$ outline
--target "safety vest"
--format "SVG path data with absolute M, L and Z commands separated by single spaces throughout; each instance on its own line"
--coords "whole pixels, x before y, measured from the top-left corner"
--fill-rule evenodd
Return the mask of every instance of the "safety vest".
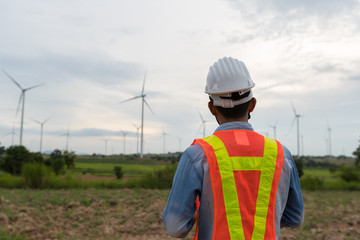
M 209 137 L 195 140 L 193 144 L 197 143 L 201 145 L 206 155 L 209 168 L 214 200 L 214 211 L 213 240 L 243 240 L 276 239 L 275 232 L 275 203 L 278 183 L 280 178 L 283 161 L 283 149 L 281 144 L 277 141 L 248 130 L 230 130 L 228 131 L 218 131 Z M 194 239 L 197 239 L 197 229 Z

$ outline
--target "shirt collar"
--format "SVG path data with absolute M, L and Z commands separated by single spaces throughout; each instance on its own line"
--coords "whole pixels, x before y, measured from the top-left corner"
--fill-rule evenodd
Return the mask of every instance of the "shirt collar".
M 229 122 L 222 124 L 216 128 L 215 132 L 219 131 L 230 130 L 238 129 L 239 130 L 247 130 L 254 131 L 250 123 L 244 122 L 236 121 L 234 122 Z

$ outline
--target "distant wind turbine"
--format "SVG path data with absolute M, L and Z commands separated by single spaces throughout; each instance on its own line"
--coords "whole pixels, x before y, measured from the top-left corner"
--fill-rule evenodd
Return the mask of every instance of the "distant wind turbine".
M 123 152 L 124 156 L 126 152 L 126 138 L 127 132 L 123 131 L 122 130 L 123 138 Z
M 32 119 L 32 120 L 37 123 L 40 124 L 41 128 L 40 137 L 40 153 L 42 153 L 42 147 L 43 131 L 43 125 L 52 117 L 50 117 L 45 120 L 46 121 L 40 122 L 39 121 Z
M 202 122 L 199 129 L 200 130 L 202 126 L 203 128 L 203 136 L 205 139 L 205 124 L 208 122 L 210 122 L 205 120 L 204 119 L 199 110 L 198 111 L 198 112 L 200 116 Z
M 105 156 L 107 156 L 107 145 L 108 139 L 103 139 L 103 140 L 105 143 Z
M 273 127 L 274 134 L 274 138 L 276 141 L 276 134 L 277 124 L 277 120 L 274 125 L 269 125 L 272 129 Z
M 11 146 L 15 145 L 14 144 L 14 135 L 17 135 L 15 131 L 14 130 L 14 125 L 12 128 L 12 131 L 6 134 L 5 136 L 7 136 L 11 134 L 12 135 L 12 139 Z
M 331 130 L 332 130 L 329 125 L 330 124 L 327 124 L 328 138 L 328 142 L 329 148 L 328 146 L 329 152 L 329 156 L 333 155 L 332 154 L 332 150 L 331 137 Z
M 163 152 L 165 155 L 166 151 L 165 144 L 166 142 L 166 138 L 165 140 L 166 136 L 167 135 L 168 135 L 165 131 L 163 127 L 162 128 L 163 145 Z
M 299 158 L 300 154 L 300 140 L 299 123 L 299 119 L 301 116 L 301 115 L 297 113 L 295 108 L 292 102 L 291 100 L 291 104 L 294 114 L 294 119 L 291 125 L 290 129 L 290 131 L 296 119 L 297 123 L 297 155 Z
M 70 136 L 69 129 L 68 127 L 67 133 L 63 134 L 63 136 L 66 136 L 66 150 L 68 153 L 69 140 Z
M 20 143 L 18 144 L 22 145 L 23 129 L 24 112 L 25 102 L 25 95 L 26 91 L 30 90 L 37 87 L 44 85 L 45 84 L 40 84 L 27 88 L 22 88 L 20 84 L 3 69 L 1 70 L 12 80 L 14 84 L 18 86 L 22 92 L 21 93 L 18 104 L 16 113 L 18 113 L 21 101 L 22 99 L 22 113 L 21 118 L 20 135 Z
M 144 136 L 143 132 L 144 128 L 144 104 L 146 104 L 146 105 L 152 113 L 154 115 L 155 115 L 151 108 L 145 99 L 146 95 L 144 92 L 146 76 L 146 72 L 145 72 L 142 89 L 141 94 L 132 98 L 119 102 L 122 103 L 133 100 L 138 98 L 142 98 L 142 106 L 141 123 L 141 139 L 140 154 L 140 158 L 143 158 L 143 154 Z
M 133 125 L 136 129 L 137 143 L 136 154 L 140 153 L 139 152 L 139 131 L 141 127 L 142 126 L 138 126 L 133 123 L 132 122 Z
M 182 141 L 181 137 L 178 137 L 179 145 L 179 152 L 181 152 L 181 141 Z

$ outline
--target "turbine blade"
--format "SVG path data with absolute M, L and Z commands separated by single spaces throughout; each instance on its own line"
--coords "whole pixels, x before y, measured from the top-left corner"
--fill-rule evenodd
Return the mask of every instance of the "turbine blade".
M 19 101 L 17 106 L 16 115 L 15 115 L 16 117 L 19 111 L 20 105 L 20 104 L 24 94 L 24 92 L 22 92 L 20 96 Z
M 37 87 L 45 85 L 46 84 L 39 84 L 25 89 L 24 88 L 25 91 L 30 90 Z
M 42 123 L 34 119 L 30 118 L 31 120 L 41 125 Z
M 199 110 L 200 109 L 197 109 L 199 114 L 202 121 L 203 123 L 204 121 L 204 120 Z
M 52 116 L 48 117 L 42 124 L 45 124 L 48 120 L 52 118 Z
M 290 128 L 288 134 L 289 134 L 295 122 L 296 118 L 296 115 L 293 120 Z
M 153 111 L 150 106 L 145 99 L 146 98 L 143 99 L 146 105 L 152 113 L 155 117 L 156 116 L 154 112 Z
M 146 71 L 145 71 L 143 83 L 141 94 L 142 96 L 144 94 L 144 90 L 146 77 Z
M 196 136 L 197 136 L 202 128 L 202 127 L 204 123 L 201 123 L 196 134 Z M 195 138 L 196 138 L 196 137 L 195 136 Z
M 17 82 L 16 81 L 13 77 L 11 77 L 3 68 L 2 70 L 15 84 L 22 90 L 23 90 L 19 83 Z
M 139 98 L 141 98 L 141 96 L 137 96 L 132 98 L 119 102 L 119 104 L 129 101 Z

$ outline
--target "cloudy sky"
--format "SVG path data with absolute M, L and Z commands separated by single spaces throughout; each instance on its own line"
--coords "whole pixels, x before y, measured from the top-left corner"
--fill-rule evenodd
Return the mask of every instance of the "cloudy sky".
M 85 0 L 58 0 L 50 1 L 0 0 L 0 67 L 10 75 L 25 89 L 41 83 L 45 85 L 26 91 L 23 139 L 23 144 L 32 151 L 40 151 L 40 125 L 35 121 L 42 122 L 51 117 L 44 125 L 43 150 L 65 149 L 67 142 L 66 132 L 70 135 L 68 148 L 78 153 L 133 153 L 137 151 L 136 126 L 140 126 L 141 112 L 141 99 L 119 103 L 140 94 L 146 71 L 145 93 L 147 101 L 154 113 L 145 107 L 145 134 L 144 153 L 156 153 L 182 151 L 195 139 L 203 136 L 199 111 L 206 122 L 206 134 L 210 135 L 218 125 L 207 109 L 207 96 L 204 92 L 206 78 L 209 67 L 221 57 L 230 56 L 245 62 L 255 83 L 254 94 L 259 101 L 250 121 L 256 131 L 274 138 L 274 127 L 276 123 L 276 136 L 295 156 L 297 152 L 296 122 L 292 127 L 294 116 L 291 101 L 300 116 L 301 152 L 307 155 L 324 155 L 330 152 L 334 155 L 351 155 L 359 144 L 360 130 L 360 0 L 322 0 L 314 1 L 256 0 L 252 1 L 222 0 L 153 0 L 107 0 L 103 1 Z M 0 70 L 0 141 L 3 146 L 19 143 L 21 109 L 16 113 L 21 91 L 4 72 Z M 162 144 L 164 130 L 166 143 Z

